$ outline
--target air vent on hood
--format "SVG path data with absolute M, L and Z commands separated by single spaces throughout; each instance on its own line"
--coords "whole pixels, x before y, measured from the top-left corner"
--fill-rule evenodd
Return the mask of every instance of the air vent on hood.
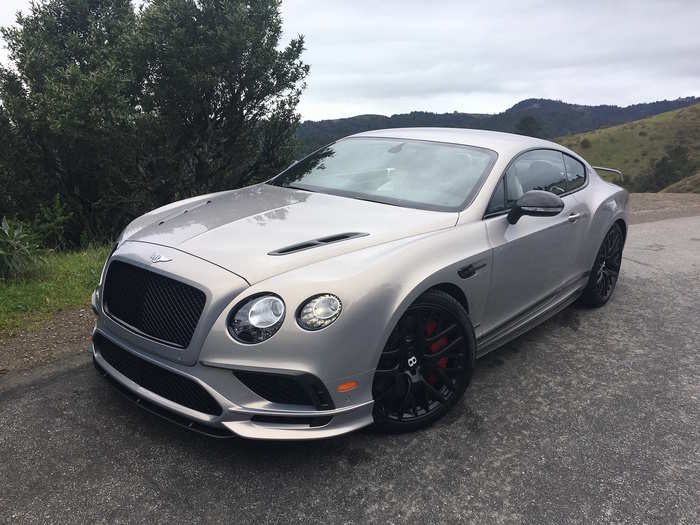
M 343 233 L 311 240 L 284 247 L 267 253 L 268 255 L 275 256 L 285 255 L 325 245 L 350 239 L 369 235 L 368 233 L 356 232 L 346 232 L 348 233 Z

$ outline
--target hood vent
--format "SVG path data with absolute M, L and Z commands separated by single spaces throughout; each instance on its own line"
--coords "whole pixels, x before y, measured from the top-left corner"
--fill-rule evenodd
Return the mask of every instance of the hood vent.
M 369 235 L 368 233 L 356 232 L 346 232 L 348 233 L 343 233 L 307 241 L 284 247 L 274 251 L 268 252 L 268 255 L 273 256 L 278 256 L 285 255 L 321 246 L 359 237 L 363 237 Z

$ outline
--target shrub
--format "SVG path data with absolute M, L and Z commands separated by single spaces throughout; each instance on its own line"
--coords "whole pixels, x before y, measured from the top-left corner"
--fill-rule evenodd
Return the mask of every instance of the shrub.
M 580 145 L 582 148 L 587 149 L 591 147 L 591 142 L 586 138 L 585 138 L 581 141 Z
M 688 149 L 682 146 L 675 146 L 667 149 L 666 153 L 659 161 L 650 160 L 651 168 L 649 172 L 632 179 L 630 186 L 630 190 L 638 192 L 657 192 L 682 179 L 691 175 L 697 168 L 696 163 L 689 158 Z
M 14 277 L 30 271 L 36 263 L 37 259 L 37 247 L 33 235 L 19 222 L 9 220 L 3 216 L 0 228 L 0 278 Z
M 61 200 L 60 194 L 57 193 L 49 206 L 41 205 L 34 222 L 34 230 L 42 247 L 60 250 L 66 248 L 66 230 L 69 222 L 73 216 L 73 213 L 67 210 L 65 203 Z

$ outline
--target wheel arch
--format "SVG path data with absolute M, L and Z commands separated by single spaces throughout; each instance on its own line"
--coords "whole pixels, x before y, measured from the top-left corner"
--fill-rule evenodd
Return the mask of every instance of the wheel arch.
M 468 314 L 470 313 L 469 302 L 467 297 L 463 290 L 459 287 L 453 283 L 447 282 L 443 282 L 445 283 L 440 283 L 429 288 L 425 291 L 436 290 L 442 291 L 453 297 L 455 300 L 459 302 Z
M 615 222 L 614 224 L 619 224 L 622 230 L 623 236 L 623 243 L 626 239 L 628 228 L 626 221 L 622 218 L 618 218 Z

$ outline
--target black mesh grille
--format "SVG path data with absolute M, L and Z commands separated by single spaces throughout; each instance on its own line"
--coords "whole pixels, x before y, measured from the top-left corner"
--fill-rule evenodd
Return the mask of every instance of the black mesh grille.
M 197 288 L 127 263 L 113 260 L 109 267 L 104 286 L 104 306 L 107 314 L 148 336 L 163 342 L 183 348 L 189 345 L 206 300 L 205 294 Z
M 233 374 L 251 390 L 261 397 L 269 401 L 277 403 L 303 405 L 310 405 L 320 410 L 327 410 L 335 408 L 333 402 L 327 390 L 321 381 L 313 375 L 304 373 L 292 375 L 265 373 L 237 370 Z
M 144 388 L 160 396 L 170 400 L 178 404 L 206 414 L 215 415 L 220 415 L 222 411 L 221 407 L 209 393 L 196 382 L 146 361 L 123 349 L 101 335 L 95 334 L 93 341 L 100 355 L 114 368 L 122 374 Z

